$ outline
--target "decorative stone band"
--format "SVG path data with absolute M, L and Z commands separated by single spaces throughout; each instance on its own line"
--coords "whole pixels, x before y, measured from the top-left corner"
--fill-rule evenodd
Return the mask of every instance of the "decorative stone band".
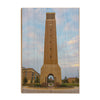
M 55 19 L 55 13 L 46 13 L 46 19 Z

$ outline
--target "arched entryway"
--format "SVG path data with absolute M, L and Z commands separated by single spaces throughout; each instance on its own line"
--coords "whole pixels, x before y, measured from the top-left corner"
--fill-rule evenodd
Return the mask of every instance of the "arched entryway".
M 54 87 L 55 85 L 55 78 L 53 74 L 49 74 L 47 77 L 47 86 L 50 87 Z

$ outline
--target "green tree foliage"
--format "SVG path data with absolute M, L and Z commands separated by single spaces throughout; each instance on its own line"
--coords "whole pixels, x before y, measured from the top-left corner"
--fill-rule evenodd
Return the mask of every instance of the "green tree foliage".
M 50 82 L 54 83 L 54 80 L 49 80 L 51 79 L 47 78 L 47 82 L 50 83 Z
M 68 83 L 68 80 L 66 75 L 65 78 L 61 81 L 64 83 Z
M 79 78 L 76 78 L 75 81 L 77 83 L 79 83 Z

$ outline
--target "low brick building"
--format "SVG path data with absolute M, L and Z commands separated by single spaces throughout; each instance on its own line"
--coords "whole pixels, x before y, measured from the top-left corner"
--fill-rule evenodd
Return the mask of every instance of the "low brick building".
M 27 80 L 27 84 L 35 83 L 36 78 L 38 77 L 39 80 L 40 78 L 40 74 L 37 72 L 32 68 L 22 68 L 22 82 L 24 82 L 25 77 Z
M 76 78 L 68 78 L 68 83 L 75 83 L 76 82 Z

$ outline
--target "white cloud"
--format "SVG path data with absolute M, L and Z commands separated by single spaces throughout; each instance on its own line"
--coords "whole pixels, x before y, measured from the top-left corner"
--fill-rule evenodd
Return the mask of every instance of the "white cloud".
M 70 22 L 66 24 L 64 28 L 64 31 L 68 31 L 71 30 L 71 23 Z
M 59 64 L 63 67 L 78 67 L 79 65 L 78 66 L 79 60 L 79 35 L 76 35 L 76 36 L 71 39 L 72 40 L 66 41 L 62 44 L 60 48 L 62 48 L 61 52 L 59 52 L 59 57 L 58 55 L 59 59 Z
M 35 21 L 37 21 L 41 23 L 44 22 L 45 14 L 46 13 L 44 13 L 46 9 L 40 8 L 34 8 L 36 9 L 32 8 L 23 8 L 22 11 L 22 23 L 27 23 L 30 19 L 32 21 L 33 19 L 35 23 Z M 34 19 L 35 19 L 36 20 L 34 20 Z
M 79 66 L 78 62 L 77 64 L 73 64 L 72 67 L 79 67 Z
M 78 40 L 72 40 L 68 41 L 69 46 L 70 44 L 74 44 L 77 43 Z
M 43 45 L 42 45 L 39 43 L 38 42 L 37 46 L 40 53 L 43 53 L 44 49 Z
M 79 31 L 77 27 L 76 27 L 72 21 L 67 23 L 66 22 L 64 29 L 64 31 L 69 31 L 78 32 Z
M 34 38 L 32 39 L 37 38 L 36 34 L 34 32 L 31 32 L 26 35 L 30 38 Z
M 66 43 L 69 45 L 73 45 L 71 44 L 79 43 L 79 35 L 78 35 L 74 37 L 69 41 Z

